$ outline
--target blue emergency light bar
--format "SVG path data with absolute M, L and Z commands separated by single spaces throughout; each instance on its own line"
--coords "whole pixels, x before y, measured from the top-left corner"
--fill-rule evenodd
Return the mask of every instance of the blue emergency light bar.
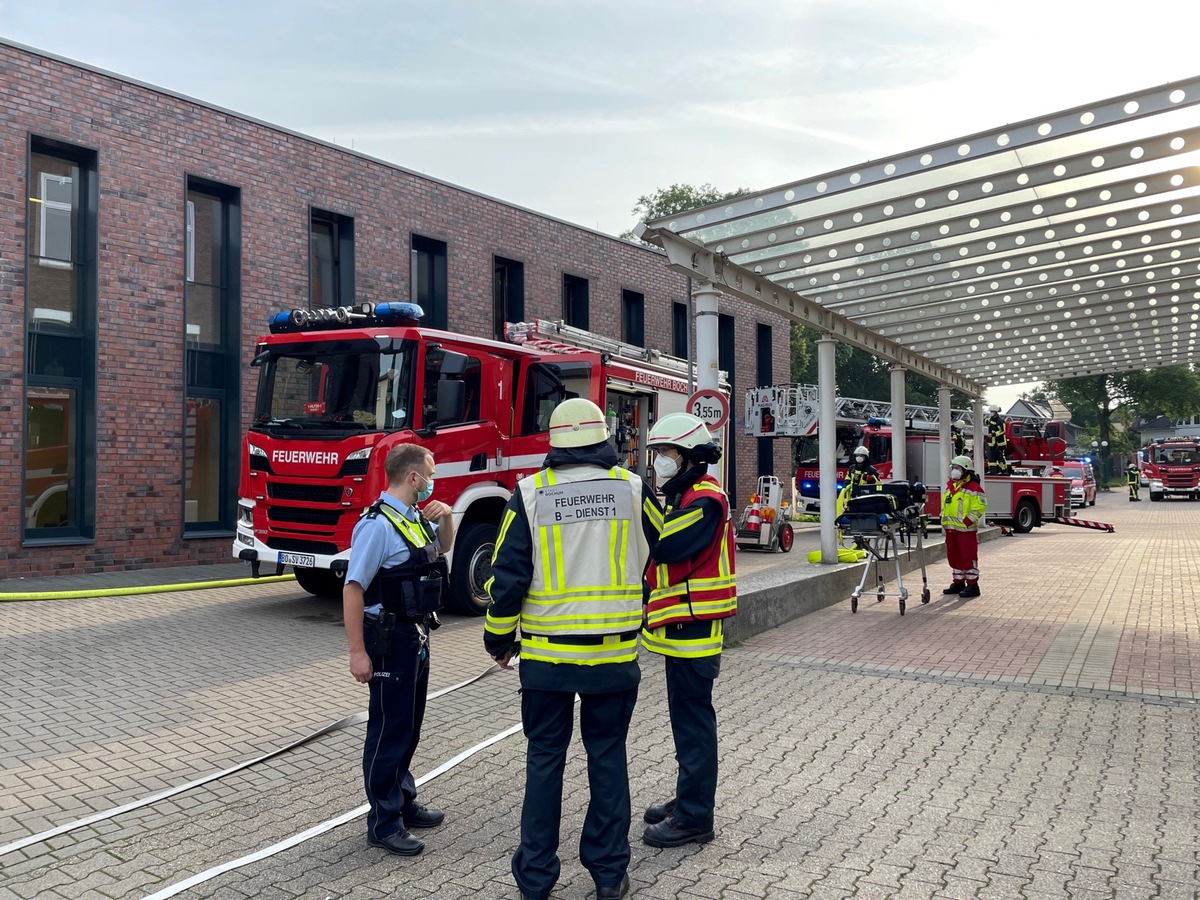
M 296 308 L 274 314 L 267 320 L 271 333 L 290 333 L 304 331 L 349 328 L 399 326 L 416 326 L 424 314 L 421 305 L 409 302 L 387 302 L 378 304 L 364 303 L 353 306 L 314 309 Z

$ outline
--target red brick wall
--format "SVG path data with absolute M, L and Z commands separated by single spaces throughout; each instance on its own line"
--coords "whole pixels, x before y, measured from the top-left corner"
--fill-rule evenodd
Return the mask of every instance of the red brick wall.
M 589 279 L 591 331 L 619 337 L 621 288 L 644 292 L 646 344 L 670 351 L 671 302 L 685 299 L 685 279 L 669 271 L 661 254 L 434 181 L 372 159 L 170 94 L 0 42 L 0 422 L 0 556 L 0 578 L 230 560 L 231 537 L 184 539 L 182 519 L 184 193 L 188 174 L 241 189 L 243 359 L 248 359 L 270 311 L 307 304 L 309 209 L 313 206 L 355 218 L 355 286 L 359 300 L 407 299 L 411 232 L 447 242 L 451 329 L 491 337 L 493 254 L 524 262 L 526 318 L 560 318 L 563 272 Z M 99 154 L 99 298 L 96 540 L 77 546 L 22 545 L 23 396 L 27 155 L 30 135 L 93 149 Z M 761 321 L 773 325 L 776 380 L 787 379 L 787 326 L 780 318 L 722 300 L 722 311 L 737 317 L 737 345 L 744 350 L 732 404 L 738 417 L 755 371 L 755 325 Z M 738 499 L 744 502 L 756 477 L 754 441 L 739 434 Z M 249 421 L 255 382 L 246 368 L 240 397 L 244 424 Z M 776 473 L 786 478 L 790 461 L 786 441 L 776 442 Z

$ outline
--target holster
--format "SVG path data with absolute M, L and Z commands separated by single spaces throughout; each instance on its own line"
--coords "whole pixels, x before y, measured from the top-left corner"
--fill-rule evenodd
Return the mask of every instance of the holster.
M 364 609 L 364 642 L 367 652 L 374 657 L 381 656 L 389 652 L 398 617 L 396 613 L 385 609 L 380 605 L 375 605 Z

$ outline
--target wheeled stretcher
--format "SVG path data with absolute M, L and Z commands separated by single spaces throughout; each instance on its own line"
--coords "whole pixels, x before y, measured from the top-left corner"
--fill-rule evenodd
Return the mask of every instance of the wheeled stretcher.
M 903 544 L 910 557 L 914 549 L 918 552 L 922 582 L 921 603 L 929 603 L 931 596 L 925 569 L 923 542 L 928 525 L 924 511 L 926 489 L 918 482 L 890 482 L 880 485 L 862 487 L 856 496 L 850 498 L 837 522 L 844 536 L 852 540 L 855 547 L 866 552 L 862 576 L 851 596 L 851 611 L 856 613 L 870 573 L 875 571 L 875 598 L 879 603 L 887 596 L 898 596 L 900 614 L 904 615 L 909 592 L 904 585 L 900 563 L 900 551 Z M 890 592 L 885 589 L 883 566 L 889 560 L 895 561 L 896 591 Z

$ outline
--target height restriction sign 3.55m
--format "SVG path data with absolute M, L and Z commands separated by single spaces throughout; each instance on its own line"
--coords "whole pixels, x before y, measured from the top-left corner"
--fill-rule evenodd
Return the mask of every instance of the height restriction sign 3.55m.
M 713 389 L 700 389 L 693 393 L 686 402 L 686 411 L 701 419 L 711 431 L 717 431 L 724 427 L 729 417 L 729 404 L 725 395 L 720 391 Z

